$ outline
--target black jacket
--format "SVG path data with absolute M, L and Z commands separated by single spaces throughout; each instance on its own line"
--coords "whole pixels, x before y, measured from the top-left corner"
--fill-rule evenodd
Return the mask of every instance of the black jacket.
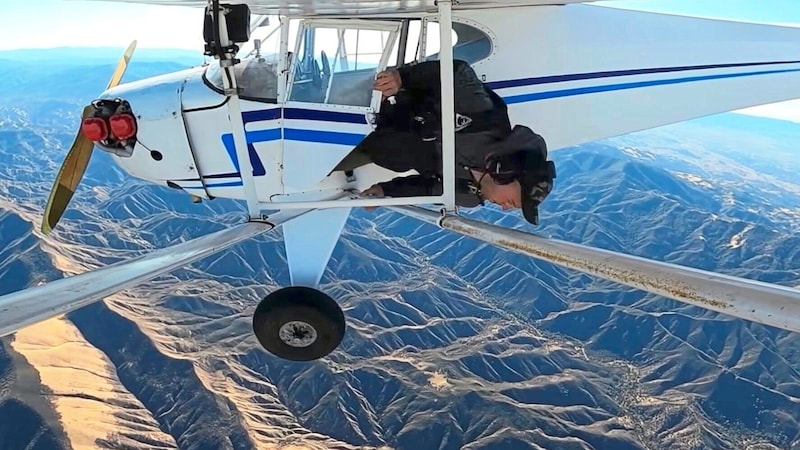
M 439 61 L 429 61 L 397 68 L 403 83 L 401 90 L 396 97 L 396 105 L 383 101 L 376 129 L 362 145 L 372 148 L 373 161 L 382 166 L 399 172 L 415 169 L 420 175 L 401 177 L 379 184 L 387 196 L 400 197 L 442 195 L 440 85 Z M 546 159 L 546 150 L 540 137 L 526 127 L 516 126 L 512 132 L 505 102 L 479 79 L 467 62 L 454 60 L 454 101 L 456 113 L 472 120 L 468 126 L 456 132 L 456 202 L 458 206 L 471 207 L 484 203 L 472 188 L 474 181 L 470 169 L 485 170 L 487 157 L 491 154 L 508 154 L 523 150 L 541 151 Z

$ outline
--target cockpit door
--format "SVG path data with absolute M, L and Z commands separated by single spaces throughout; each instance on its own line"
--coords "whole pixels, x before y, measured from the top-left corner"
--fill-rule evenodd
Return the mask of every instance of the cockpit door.
M 378 108 L 382 95 L 372 89 L 377 73 L 386 68 L 391 55 L 396 46 L 401 22 L 352 19 L 312 19 L 301 22 L 295 47 L 291 59 L 287 98 L 283 111 L 283 183 L 286 188 L 300 189 L 319 183 L 372 129 L 370 118 Z

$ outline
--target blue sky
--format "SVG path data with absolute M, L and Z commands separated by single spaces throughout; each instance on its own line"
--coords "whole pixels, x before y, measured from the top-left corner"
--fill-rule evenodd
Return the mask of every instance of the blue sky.
M 0 29 L 3 37 L 0 41 L 0 49 L 37 48 L 68 46 L 125 47 L 136 38 L 139 48 L 171 48 L 196 49 L 201 54 L 203 49 L 202 30 L 203 9 L 197 8 L 98 1 L 72 0 L 0 0 Z M 109 33 L 102 35 L 96 29 L 106 28 Z
M 612 6 L 630 9 L 646 10 L 656 12 L 719 18 L 730 20 L 775 23 L 795 23 L 800 25 L 800 1 L 796 0 L 621 0 L 617 1 L 599 2 L 605 6 Z
M 39 0 L 33 1 L 5 0 L 0 3 L 0 29 L 4 35 L 0 42 L 0 49 L 66 46 L 104 46 L 125 47 L 132 39 L 138 39 L 140 48 L 165 47 L 202 50 L 202 10 L 198 8 L 147 5 L 113 2 L 73 0 Z M 599 3 L 611 6 L 660 12 L 770 23 L 792 23 L 800 25 L 800 0 L 619 0 Z M 88 30 L 104 23 L 111 32 L 101 37 Z

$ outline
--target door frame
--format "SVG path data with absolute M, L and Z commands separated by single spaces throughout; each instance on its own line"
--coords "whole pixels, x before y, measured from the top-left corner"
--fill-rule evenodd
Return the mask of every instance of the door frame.
M 320 27 L 341 30 L 349 30 L 353 29 L 383 31 L 389 32 L 389 36 L 377 67 L 375 68 L 376 74 L 388 67 L 388 62 L 402 26 L 402 21 L 355 19 L 321 19 L 316 18 L 301 20 L 298 27 L 295 44 L 293 51 L 293 58 L 300 54 L 300 50 L 305 44 L 304 34 L 307 30 Z M 283 104 L 294 103 L 303 103 L 315 109 L 319 108 L 343 110 L 353 112 L 373 113 L 378 110 L 382 99 L 381 93 L 374 90 L 369 107 L 325 103 L 298 101 L 290 101 L 297 65 L 294 61 L 286 61 L 291 65 L 287 73 L 286 90 Z M 284 56 L 288 59 L 288 55 Z

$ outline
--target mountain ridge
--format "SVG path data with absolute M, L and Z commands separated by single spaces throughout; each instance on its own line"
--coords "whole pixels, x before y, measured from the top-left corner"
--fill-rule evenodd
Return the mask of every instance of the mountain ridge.
M 89 404 L 115 418 L 117 437 L 99 426 L 93 445 L 101 447 L 213 449 L 218 448 L 562 448 L 593 449 L 800 448 L 798 420 L 800 342 L 789 333 L 696 308 L 505 251 L 387 211 L 353 211 L 322 279 L 322 288 L 340 302 L 348 318 L 348 330 L 341 348 L 322 361 L 304 364 L 281 361 L 264 352 L 251 335 L 250 316 L 255 305 L 268 292 L 289 282 L 280 228 L 73 313 L 1 341 L 3 348 L 18 348 L 34 370 L 47 374 L 57 357 L 66 374 L 94 370 L 106 379 Z M 759 135 L 741 126 L 734 137 L 722 132 L 718 119 L 677 125 L 551 153 L 560 171 L 555 191 L 541 207 L 542 225 L 534 228 L 518 216 L 492 207 L 463 211 L 465 216 L 564 240 L 784 284 L 797 284 L 800 258 L 791 211 L 800 210 L 799 187 L 765 157 L 757 161 L 746 151 L 745 136 L 757 147 Z M 126 177 L 103 152 L 96 152 L 75 202 L 56 233 L 45 238 L 36 230 L 53 175 L 74 134 L 73 125 L 51 123 L 33 103 L 0 110 L 0 286 L 10 291 L 44 280 L 99 267 L 244 221 L 242 203 L 219 199 L 194 205 L 182 194 Z M 105 360 L 102 370 L 67 354 L 34 354 L 34 337 L 58 326 L 73 326 L 77 334 L 51 333 Z M 800 138 L 800 126 L 782 129 L 782 140 L 770 143 L 780 162 Z M 81 92 L 66 89 L 68 80 L 42 97 L 79 104 Z M 0 387 L 26 369 L 6 359 L 0 366 Z M 56 393 L 68 391 L 54 378 L 45 376 L 44 388 Z M 73 413 L 51 393 L 37 398 Z M 0 442 L 28 438 L 0 429 Z M 86 86 L 103 82 L 100 69 L 86 80 Z M 77 436 L 75 427 L 66 421 L 65 434 Z M 134 416 L 124 414 L 119 405 L 133 407 Z M 148 424 L 138 432 L 132 423 Z

